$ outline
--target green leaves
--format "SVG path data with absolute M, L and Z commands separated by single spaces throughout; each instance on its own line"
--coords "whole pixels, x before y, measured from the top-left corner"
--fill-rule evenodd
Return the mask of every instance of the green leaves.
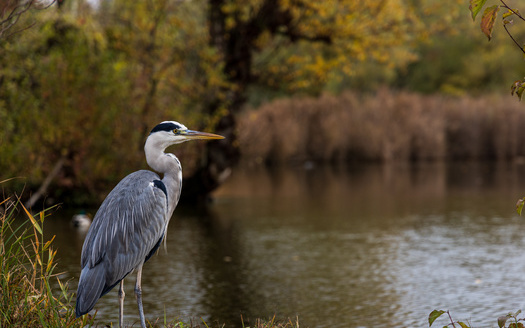
M 495 6 L 487 7 L 485 10 L 482 16 L 481 21 L 481 29 L 482 31 L 488 38 L 490 40 L 492 36 L 492 31 L 494 27 L 495 19 L 496 21 L 498 10 L 499 12 L 499 6 L 497 5 L 493 5 Z
M 440 310 L 433 310 L 429 315 L 428 322 L 429 320 L 429 327 L 432 326 L 433 322 L 439 317 L 443 314 L 447 312 L 446 311 Z
M 488 0 L 470 0 L 470 4 L 469 9 L 471 12 L 472 18 L 474 21 L 476 17 L 478 13 L 479 13 L 486 2 Z
M 512 313 L 508 313 L 507 315 L 498 317 L 498 324 L 499 328 L 503 328 L 508 320 L 512 318 L 515 322 L 510 324 L 509 327 L 509 328 L 513 327 L 514 328 L 523 327 L 523 324 L 519 322 L 518 321 L 517 317 L 521 312 L 521 310 L 516 311 L 518 312 Z
M 514 313 L 511 312 L 503 316 L 498 317 L 497 321 L 498 323 L 498 327 L 501 328 L 525 328 L 525 325 L 521 321 L 525 321 L 523 318 L 518 318 L 518 316 L 521 312 L 521 310 L 518 310 Z M 453 327 L 457 327 L 458 324 L 462 328 L 472 328 L 469 321 L 469 324 L 459 321 L 454 321 L 451 316 L 449 311 L 439 310 L 433 310 L 429 316 L 429 328 L 433 324 L 435 320 L 445 313 L 449 315 L 450 323 L 442 328 Z M 506 325 L 510 318 L 514 322 L 509 323 L 507 327 Z
M 463 322 L 459 321 L 453 321 L 453 320 L 449 312 L 450 311 L 438 310 L 433 310 L 429 315 L 429 328 L 433 324 L 435 320 L 441 316 L 442 314 L 447 313 L 449 317 L 451 324 L 445 326 L 443 327 L 445 328 L 451 325 L 452 327 L 456 327 L 455 323 L 456 324 L 457 324 L 462 328 L 472 328 L 471 326 Z
M 507 314 L 506 316 L 502 316 L 498 317 L 497 323 L 498 321 L 498 327 L 500 328 L 504 327 L 506 322 L 510 317 Z
M 490 40 L 492 36 L 492 33 L 497 16 L 498 12 L 500 8 L 497 4 L 492 6 L 488 7 L 484 10 L 481 20 L 481 24 L 480 26 L 482 31 L 488 38 Z M 471 11 L 472 18 L 474 21 L 476 17 L 482 9 L 486 2 L 486 0 L 470 0 L 469 10 Z

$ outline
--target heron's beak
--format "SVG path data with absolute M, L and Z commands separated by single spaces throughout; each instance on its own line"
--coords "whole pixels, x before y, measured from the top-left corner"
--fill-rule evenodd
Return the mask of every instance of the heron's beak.
M 183 135 L 189 139 L 224 139 L 225 137 L 215 134 L 204 132 L 189 130 L 185 130 L 187 131 L 184 131 Z

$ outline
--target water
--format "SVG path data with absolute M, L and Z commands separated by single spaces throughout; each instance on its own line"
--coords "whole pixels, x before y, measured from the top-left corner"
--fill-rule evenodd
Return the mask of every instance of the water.
M 215 201 L 208 209 L 178 208 L 169 228 L 166 251 L 162 250 L 145 265 L 143 283 L 144 306 L 147 318 L 177 318 L 198 322 L 201 317 L 210 324 L 225 323 L 227 327 L 241 327 L 241 315 L 246 325 L 256 318 L 299 318 L 301 327 L 428 327 L 428 314 L 434 309 L 450 310 L 456 320 L 469 320 L 476 327 L 497 327 L 496 317 L 525 307 L 522 290 L 525 267 L 525 219 L 517 216 L 514 208 L 516 200 L 525 195 L 525 167 L 520 165 L 471 163 L 469 164 L 377 165 L 343 168 L 298 168 L 269 171 L 262 169 L 239 169 L 215 195 Z M 82 237 L 67 224 L 72 212 L 62 209 L 46 222 L 47 235 L 55 234 L 61 270 L 68 271 L 62 278 L 72 278 L 71 289 L 77 288 Z M 97 318 L 102 325 L 118 320 L 117 294 L 115 289 L 99 301 Z M 126 322 L 137 326 L 138 314 L 133 294 L 134 277 L 126 279 Z M 440 327 L 447 324 L 443 317 L 434 324 Z

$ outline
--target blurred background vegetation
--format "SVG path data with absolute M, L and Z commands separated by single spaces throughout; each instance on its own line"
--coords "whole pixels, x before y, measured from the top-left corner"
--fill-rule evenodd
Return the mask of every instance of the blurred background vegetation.
M 525 156 L 525 135 L 520 128 L 525 120 L 522 107 L 510 94 L 510 84 L 525 75 L 522 54 L 498 28 L 490 44 L 470 17 L 467 1 L 451 0 L 379 1 L 233 0 L 65 1 L 49 5 L 37 1 L 9 29 L 0 24 L 0 181 L 15 177 L 1 186 L 9 191 L 24 189 L 28 195 L 45 185 L 47 200 L 80 204 L 99 203 L 110 188 L 127 173 L 146 167 L 142 147 L 149 130 L 162 120 L 177 120 L 192 128 L 218 132 L 227 136 L 225 143 L 194 144 L 171 150 L 182 158 L 188 189 L 204 193 L 216 187 L 239 160 L 272 165 L 310 161 L 336 163 L 361 161 L 482 160 L 516 160 Z M 23 2 L 7 0 L 0 21 L 13 22 L 6 14 Z M 511 27 L 517 39 L 525 40 L 525 29 L 519 25 Z

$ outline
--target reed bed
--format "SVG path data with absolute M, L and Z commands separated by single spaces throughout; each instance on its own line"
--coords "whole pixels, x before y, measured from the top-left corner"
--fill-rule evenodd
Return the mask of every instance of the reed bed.
M 525 107 L 515 98 L 503 95 L 491 95 L 479 97 L 468 96 L 456 98 L 439 95 L 424 95 L 383 89 L 372 95 L 362 95 L 352 92 L 347 92 L 337 96 L 325 94 L 318 98 L 299 97 L 276 100 L 266 104 L 257 109 L 247 109 L 239 118 L 238 131 L 240 147 L 244 158 L 249 161 L 270 164 L 311 161 L 330 162 L 371 161 L 427 161 L 450 160 L 516 160 L 525 156 Z
M 83 327 L 93 322 L 88 316 L 77 319 L 75 318 L 72 295 L 68 290 L 68 283 L 61 281 L 54 272 L 56 265 L 55 259 L 56 251 L 51 248 L 52 240 L 44 241 L 43 236 L 43 222 L 46 215 L 45 210 L 33 216 L 20 202 L 17 198 L 5 198 L 0 204 L 0 327 Z

